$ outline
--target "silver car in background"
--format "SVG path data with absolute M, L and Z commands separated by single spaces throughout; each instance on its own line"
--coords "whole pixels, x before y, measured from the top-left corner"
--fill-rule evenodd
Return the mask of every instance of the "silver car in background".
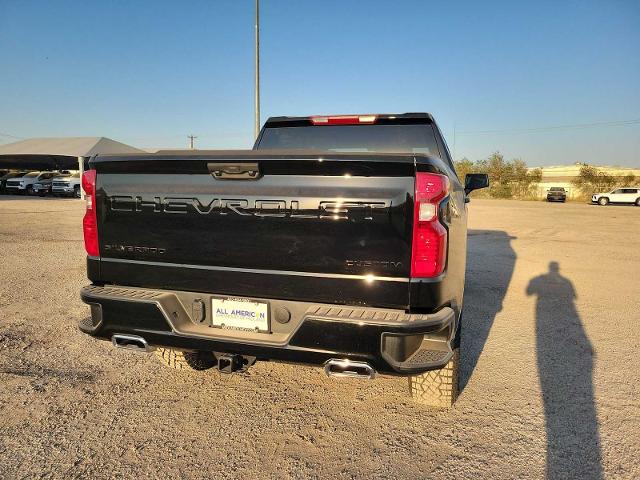
M 53 179 L 51 194 L 58 196 L 73 196 L 80 199 L 81 190 L 80 192 L 81 182 L 80 172 L 76 171 L 66 175 L 58 177 Z

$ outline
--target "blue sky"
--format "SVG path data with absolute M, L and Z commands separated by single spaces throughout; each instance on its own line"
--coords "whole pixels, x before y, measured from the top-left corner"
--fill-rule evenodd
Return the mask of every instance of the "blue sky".
M 482 158 L 499 149 L 507 158 L 521 157 L 532 166 L 578 162 L 640 166 L 640 122 L 623 125 L 602 125 L 531 131 L 538 128 L 640 119 L 640 5 L 638 1 L 485 2 L 261 0 L 262 85 L 262 121 L 272 115 L 428 111 L 437 118 L 453 151 L 454 139 L 456 157 Z M 0 0 L 0 142 L 5 143 L 22 136 L 106 136 L 143 148 L 185 147 L 188 133 L 196 134 L 198 148 L 250 148 L 253 134 L 253 0 L 188 1 L 57 1 Z

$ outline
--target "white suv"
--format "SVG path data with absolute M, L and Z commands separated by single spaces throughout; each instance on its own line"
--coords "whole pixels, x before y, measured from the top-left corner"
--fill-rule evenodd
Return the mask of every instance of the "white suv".
M 7 193 L 12 194 L 24 194 L 26 193 L 31 194 L 33 189 L 33 184 L 41 179 L 41 175 L 45 175 L 46 172 L 30 172 L 21 177 L 17 177 L 13 179 L 7 180 L 5 187 Z
M 34 185 L 40 182 L 51 179 L 60 175 L 60 173 L 56 171 L 50 172 L 30 172 L 21 177 L 17 177 L 6 181 L 5 188 L 6 192 L 12 194 L 28 194 L 30 195 L 34 193 Z
M 616 188 L 610 192 L 594 194 L 592 197 L 592 203 L 597 203 L 603 206 L 612 203 L 621 203 L 634 204 L 640 207 L 640 188 L 636 187 L 626 187 L 622 188 Z

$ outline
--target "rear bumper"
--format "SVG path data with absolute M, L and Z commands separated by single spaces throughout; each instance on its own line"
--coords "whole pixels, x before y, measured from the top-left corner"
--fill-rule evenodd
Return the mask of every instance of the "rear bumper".
M 232 331 L 211 327 L 209 311 L 210 298 L 215 296 L 189 292 L 145 289 L 129 287 L 90 285 L 81 290 L 81 299 L 91 306 L 91 320 L 81 322 L 80 330 L 95 337 L 108 340 L 115 334 L 130 334 L 143 337 L 149 345 L 187 350 L 198 350 L 252 356 L 262 360 L 274 360 L 301 364 L 322 365 L 328 360 L 337 358 L 366 362 L 381 373 L 404 375 L 415 374 L 444 367 L 452 355 L 452 343 L 457 325 L 455 312 L 447 306 L 433 314 L 412 314 L 399 310 L 341 306 L 270 299 L 258 299 L 269 303 L 270 333 Z

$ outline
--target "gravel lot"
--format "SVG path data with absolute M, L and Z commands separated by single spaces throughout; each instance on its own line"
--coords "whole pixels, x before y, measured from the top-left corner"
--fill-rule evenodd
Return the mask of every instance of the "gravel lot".
M 475 200 L 470 204 L 470 240 L 462 354 L 464 391 L 451 411 L 427 410 L 405 398 L 406 379 L 382 377 L 372 382 L 329 379 L 318 369 L 261 362 L 245 375 L 221 376 L 215 372 L 177 372 L 164 368 L 151 356 L 120 351 L 80 333 L 75 324 L 88 313 L 77 292 L 86 282 L 80 224 L 84 205 L 78 200 L 0 197 L 0 478 L 474 478 L 640 478 L 640 301 L 637 293 L 640 280 L 640 208 L 530 202 Z

